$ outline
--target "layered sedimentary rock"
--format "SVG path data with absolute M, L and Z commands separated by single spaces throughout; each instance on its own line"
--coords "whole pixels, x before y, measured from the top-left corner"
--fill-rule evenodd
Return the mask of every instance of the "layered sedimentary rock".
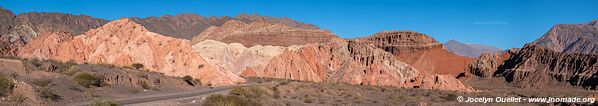
M 450 40 L 447 42 L 443 43 L 444 47 L 450 52 L 454 53 L 458 55 L 473 58 L 481 57 L 482 53 L 488 53 L 492 54 L 501 52 L 501 49 L 497 48 L 493 46 L 488 45 L 476 44 L 468 44 L 462 43 L 458 41 L 454 40 Z
M 215 66 L 221 67 L 239 75 L 242 74 L 241 72 L 247 69 L 259 70 L 263 70 L 272 57 L 279 55 L 282 51 L 286 49 L 285 47 L 275 46 L 262 46 L 260 45 L 249 48 L 247 48 L 241 44 L 235 43 L 228 44 L 216 41 L 211 40 L 207 40 L 197 44 L 193 46 L 194 50 L 209 63 Z
M 549 31 L 540 38 L 533 42 L 535 44 L 543 47 L 557 52 L 572 53 L 594 54 L 598 54 L 598 38 L 598 23 L 598 19 L 588 23 L 580 24 L 560 24 L 555 26 Z
M 202 84 L 218 86 L 223 85 L 230 85 L 245 81 L 233 73 L 229 71 L 218 68 L 206 63 L 203 58 L 196 54 L 193 50 L 188 40 L 184 40 L 160 35 L 156 33 L 150 32 L 141 25 L 134 22 L 130 19 L 125 18 L 110 22 L 103 26 L 89 31 L 81 35 L 75 37 L 69 36 L 65 33 L 41 33 L 45 36 L 30 42 L 17 52 L 19 57 L 30 58 L 53 59 L 63 61 L 73 61 L 78 63 L 111 64 L 119 66 L 130 66 L 135 63 L 143 64 L 145 69 L 162 73 L 171 76 L 182 76 L 189 75 L 194 78 L 199 79 Z
M 474 61 L 474 59 L 466 57 L 456 55 L 444 49 L 443 45 L 435 40 L 431 37 L 427 35 L 421 33 L 410 31 L 385 31 L 366 37 L 357 39 L 363 42 L 374 45 L 377 47 L 382 49 L 395 55 L 396 58 L 410 65 L 423 72 L 442 74 L 450 74 L 456 76 L 461 73 L 465 71 L 468 64 Z
M 175 16 L 167 15 L 159 17 L 136 18 L 132 18 L 135 22 L 140 24 L 145 27 L 152 32 L 160 33 L 160 34 L 173 37 L 191 40 L 195 36 L 212 26 L 220 26 L 228 21 L 233 20 L 237 20 L 246 23 L 260 22 L 281 24 L 290 27 L 302 29 L 320 29 L 313 25 L 307 24 L 289 19 L 290 18 L 277 18 L 264 16 L 260 16 L 256 14 L 249 15 L 241 14 L 236 17 L 230 17 L 226 16 L 222 17 L 206 17 L 194 14 L 179 14 Z
M 257 21 L 259 22 L 247 23 L 236 20 L 231 20 L 219 27 L 213 26 L 207 29 L 192 39 L 193 44 L 209 39 L 226 43 L 239 43 L 249 47 L 257 45 L 287 46 L 304 44 L 311 43 L 317 43 L 326 42 L 332 38 L 337 37 L 329 31 L 317 29 L 307 29 L 295 28 L 287 26 L 282 24 L 263 22 Z
M 565 53 L 559 52 L 533 44 L 528 44 L 517 53 L 510 57 L 504 64 L 499 67 L 498 74 L 505 77 L 506 81 L 514 83 L 522 87 L 532 87 L 541 88 L 553 86 L 560 86 L 567 85 L 580 86 L 591 89 L 596 89 L 598 80 L 596 76 L 598 75 L 598 55 L 592 54 L 570 53 Z
M 242 72 L 242 76 L 249 77 L 263 77 L 289 79 L 318 82 L 337 83 L 345 83 L 365 85 L 384 86 L 409 87 L 444 90 L 452 90 L 469 92 L 474 91 L 471 87 L 464 85 L 452 76 L 448 75 L 436 75 L 427 73 L 423 73 L 407 64 L 395 59 L 393 55 L 379 48 L 363 43 L 356 41 L 347 41 L 340 39 L 335 39 L 330 42 L 322 43 L 313 43 L 300 46 L 294 46 L 286 48 L 282 53 L 272 58 L 263 71 L 249 68 Z
M 20 47 L 38 37 L 40 33 L 63 32 L 67 32 L 74 35 L 78 35 L 83 33 L 90 29 L 96 28 L 108 22 L 105 20 L 82 15 L 76 15 L 57 13 L 39 13 L 35 12 L 31 13 L 25 13 L 16 15 L 10 11 L 4 9 L 0 9 L 0 24 L 4 24 L 0 28 L 0 44 L 2 44 L 0 47 L 0 53 L 7 55 L 14 55 L 14 53 Z

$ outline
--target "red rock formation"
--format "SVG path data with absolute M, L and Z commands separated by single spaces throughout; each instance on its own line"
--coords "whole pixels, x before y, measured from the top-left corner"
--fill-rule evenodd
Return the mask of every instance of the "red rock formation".
M 597 26 L 598 19 L 593 21 L 586 24 L 561 24 L 554 26 L 551 30 L 535 41 L 533 43 L 539 46 L 553 50 L 553 51 L 569 53 L 597 54 L 598 54 L 598 38 L 598 24 Z
M 189 75 L 199 80 L 204 84 L 210 84 L 215 86 L 236 84 L 245 80 L 232 73 L 215 67 L 208 64 L 199 56 L 192 49 L 189 41 L 160 35 L 149 31 L 140 25 L 135 23 L 131 20 L 126 18 L 110 22 L 99 28 L 91 30 L 82 35 L 74 37 L 64 36 L 64 33 L 50 33 L 41 39 L 37 39 L 31 42 L 18 51 L 18 56 L 26 58 L 31 58 L 54 59 L 62 61 L 74 61 L 78 63 L 111 64 L 119 66 L 130 66 L 135 63 L 140 63 L 144 65 L 144 68 L 171 76 L 182 76 Z
M 281 54 L 272 58 L 264 70 L 248 69 L 241 74 L 245 76 L 279 78 L 317 82 L 342 83 L 381 86 L 416 87 L 430 89 L 464 91 L 468 92 L 475 91 L 471 87 L 463 85 L 460 81 L 449 75 L 435 75 L 427 73 L 422 73 L 409 65 L 395 59 L 393 55 L 378 48 L 370 45 L 352 41 L 345 41 L 340 39 L 336 39 L 331 42 L 315 44 L 314 43 L 300 46 L 289 47 Z
M 311 43 L 317 43 L 326 42 L 332 38 L 337 37 L 329 31 L 322 30 L 316 29 L 304 29 L 289 27 L 283 24 L 279 24 L 263 22 L 255 22 L 248 24 L 241 21 L 232 20 L 227 22 L 223 25 L 219 27 L 211 27 L 207 29 L 203 32 L 193 38 L 192 42 L 195 44 L 208 39 L 219 41 L 227 43 L 239 43 L 249 47 L 257 45 L 287 46 L 304 44 Z
M 499 75 L 505 77 L 506 80 L 522 87 L 532 87 L 541 88 L 555 86 L 562 86 L 567 85 L 580 86 L 592 89 L 596 89 L 598 85 L 596 75 L 598 75 L 598 55 L 592 54 L 588 54 L 572 53 L 572 54 L 553 51 L 544 47 L 532 44 L 528 44 L 517 53 L 510 57 L 504 64 L 500 66 L 497 72 Z
M 359 41 L 374 45 L 377 47 L 394 54 L 396 58 L 424 72 L 434 73 L 441 74 L 450 74 L 456 76 L 466 70 L 468 64 L 474 61 L 474 59 L 456 55 L 444 49 L 442 44 L 438 42 L 431 37 L 417 32 L 405 31 L 387 31 L 383 32 L 374 34 L 374 35 L 362 38 L 358 38 Z

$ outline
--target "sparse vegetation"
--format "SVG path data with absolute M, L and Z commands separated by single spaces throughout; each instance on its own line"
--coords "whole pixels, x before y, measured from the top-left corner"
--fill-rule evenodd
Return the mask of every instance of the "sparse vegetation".
M 144 67 L 144 65 L 139 63 L 136 63 L 132 64 L 132 67 L 136 69 L 140 69 Z
M 52 80 L 50 79 L 36 79 L 32 81 L 32 84 L 37 85 L 43 87 L 45 87 L 51 84 L 52 82 Z
M 261 104 L 251 101 L 249 99 L 234 95 L 212 95 L 208 97 L 207 98 L 202 105 L 203 106 L 261 106 Z
M 141 87 L 144 89 L 151 89 L 151 86 L 150 86 L 144 81 L 141 82 Z
M 0 96 L 5 96 L 10 94 L 14 88 L 15 87 L 15 83 L 10 79 L 4 76 L 5 75 L 0 75 Z
M 39 89 L 40 95 L 40 97 L 48 99 L 53 101 L 60 100 L 61 98 L 60 96 L 55 94 L 50 87 L 41 87 L 40 91 Z
M 251 87 L 236 87 L 231 89 L 230 94 L 237 95 L 249 98 L 259 98 L 272 95 L 272 93 L 266 87 L 262 86 L 253 86 Z
M 90 88 L 88 87 L 94 86 L 101 87 L 103 83 L 100 77 L 96 76 L 92 74 L 86 73 L 81 73 L 77 74 L 74 78 L 74 79 L 78 84 L 82 86 L 86 87 Z
M 195 86 L 195 81 L 191 76 L 187 75 L 182 78 L 182 79 L 190 85 Z
M 140 72 L 136 74 L 138 75 L 136 76 L 146 79 L 148 79 L 148 75 L 144 73 Z

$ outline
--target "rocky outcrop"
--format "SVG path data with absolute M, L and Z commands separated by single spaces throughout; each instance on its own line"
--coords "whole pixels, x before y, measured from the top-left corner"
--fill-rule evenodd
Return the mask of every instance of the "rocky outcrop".
M 239 75 L 241 75 L 241 72 L 247 69 L 263 70 L 272 57 L 279 55 L 286 48 L 278 46 L 263 46 L 259 45 L 249 48 L 247 48 L 241 44 L 235 43 L 228 44 L 216 41 L 211 40 L 207 40 L 197 44 L 193 46 L 194 50 L 209 63 L 215 66 L 217 66 L 230 71 Z
M 214 26 L 207 29 L 192 39 L 193 44 L 209 39 L 211 40 L 220 41 L 226 43 L 239 43 L 249 47 L 257 45 L 287 46 L 304 44 L 311 43 L 318 43 L 325 42 L 337 36 L 335 36 L 332 32 L 318 29 L 304 29 L 289 27 L 283 24 L 270 23 L 266 22 L 254 22 L 248 24 L 244 22 L 236 20 L 231 20 L 219 27 Z
M 202 84 L 218 86 L 234 84 L 245 81 L 233 73 L 213 66 L 206 63 L 203 58 L 196 54 L 190 45 L 189 41 L 160 35 L 149 31 L 140 25 L 134 22 L 130 19 L 125 18 L 110 22 L 103 26 L 89 31 L 76 37 L 66 36 L 62 33 L 48 33 L 41 39 L 37 39 L 31 42 L 18 51 L 18 57 L 30 58 L 53 59 L 63 61 L 73 61 L 78 63 L 111 64 L 118 66 L 130 66 L 135 63 L 143 64 L 145 69 L 152 71 L 163 73 L 170 76 L 183 76 L 188 75 L 200 80 Z
M 245 23 L 251 23 L 255 22 L 270 23 L 280 24 L 289 27 L 303 29 L 310 29 L 314 30 L 319 29 L 319 27 L 312 25 L 292 20 L 288 18 L 279 18 L 263 16 L 260 16 L 256 14 L 249 15 L 245 14 L 241 14 L 235 17 L 230 17 L 226 16 L 222 17 L 206 17 L 195 14 L 179 14 L 175 16 L 167 15 L 159 17 L 136 18 L 132 18 L 133 21 L 140 24 L 145 27 L 152 32 L 160 33 L 160 34 L 173 37 L 191 40 L 194 36 L 198 35 L 202 32 L 208 28 L 212 26 L 220 26 L 228 21 L 235 20 L 241 21 Z
M 474 59 L 456 55 L 444 49 L 443 45 L 435 40 L 431 37 L 427 35 L 421 33 L 410 31 L 387 31 L 383 32 L 377 33 L 374 35 L 362 38 L 357 38 L 362 42 L 370 44 L 375 46 L 393 54 L 398 59 L 410 65 L 423 72 L 431 73 L 444 74 L 450 74 L 456 76 L 466 70 L 468 64 L 474 61 Z
M 264 70 L 248 69 L 244 71 L 242 75 L 246 77 L 263 77 L 289 79 L 306 81 L 336 83 L 346 83 L 364 85 L 385 86 L 410 87 L 430 89 L 463 91 L 467 92 L 476 91 L 472 88 L 464 85 L 452 76 L 437 75 L 421 72 L 407 64 L 395 59 L 393 55 L 379 48 L 363 43 L 356 41 L 347 41 L 340 39 L 335 39 L 330 42 L 322 43 L 313 43 L 305 45 L 288 47 L 280 55 L 273 57 L 267 65 Z
M 313 25 L 304 23 L 297 21 L 291 19 L 286 17 L 280 18 L 264 16 L 261 16 L 257 14 L 250 14 L 252 15 L 245 14 L 241 14 L 237 16 L 236 15 L 235 19 L 241 21 L 245 23 L 262 22 L 273 23 L 277 24 L 281 24 L 285 26 L 294 28 L 312 30 L 316 30 L 321 29 L 317 26 Z
M 458 55 L 473 58 L 481 57 L 482 53 L 488 53 L 492 54 L 501 52 L 501 49 L 497 48 L 493 46 L 488 45 L 476 44 L 468 44 L 462 43 L 458 41 L 454 40 L 450 40 L 444 43 L 443 42 L 443 46 L 450 52 L 454 53 Z
M 496 73 L 501 76 L 505 77 L 506 81 L 514 83 L 519 86 L 524 87 L 530 87 L 541 88 L 555 86 L 563 86 L 565 85 L 580 86 L 591 89 L 596 89 L 598 80 L 596 77 L 598 74 L 598 55 L 592 54 L 568 53 L 557 52 L 539 45 L 529 44 L 505 61 L 505 63 L 499 67 L 499 69 Z
M 482 53 L 480 57 L 475 61 L 472 63 L 468 65 L 468 72 L 474 75 L 484 78 L 491 78 L 498 69 L 499 66 L 503 64 L 506 59 L 518 52 L 518 49 L 509 49 L 509 50 L 505 52 L 500 54 L 496 54 Z
M 153 32 L 159 33 L 163 35 L 179 38 L 191 40 L 192 38 L 211 26 L 219 26 L 230 20 L 234 19 L 230 17 L 212 17 L 208 18 L 195 14 L 179 14 L 175 16 L 167 15 L 159 17 L 135 18 L 130 18 L 135 22 L 140 24 L 145 27 L 149 30 Z
M 598 37 L 598 25 L 596 25 L 597 20 L 588 23 L 580 24 L 560 24 L 555 26 L 549 31 L 540 38 L 532 43 L 557 52 L 571 53 L 594 54 L 598 53 Z
M 2 44 L 0 47 L 0 52 L 5 55 L 15 55 L 14 52 L 19 48 L 36 38 L 42 33 L 63 32 L 67 32 L 74 35 L 78 35 L 83 33 L 90 29 L 96 28 L 108 22 L 109 21 L 105 20 L 83 15 L 76 15 L 57 13 L 40 13 L 36 12 L 19 14 L 15 16 L 14 13 L 4 9 L 2 9 L 0 13 L 0 17 L 3 17 L 0 21 L 3 25 L 0 29 L 0 44 Z

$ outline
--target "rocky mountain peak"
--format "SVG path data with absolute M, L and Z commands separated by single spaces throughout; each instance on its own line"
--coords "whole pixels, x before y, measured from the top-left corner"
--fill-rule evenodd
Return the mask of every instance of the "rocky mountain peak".
M 598 26 L 598 19 L 594 20 L 589 23 L 588 24 L 588 25 L 597 26 Z
M 535 44 L 558 52 L 573 53 L 594 54 L 598 54 L 598 42 L 594 42 L 598 39 L 598 27 L 596 27 L 596 20 L 588 23 L 580 24 L 560 24 L 555 26 L 540 38 L 533 42 Z

